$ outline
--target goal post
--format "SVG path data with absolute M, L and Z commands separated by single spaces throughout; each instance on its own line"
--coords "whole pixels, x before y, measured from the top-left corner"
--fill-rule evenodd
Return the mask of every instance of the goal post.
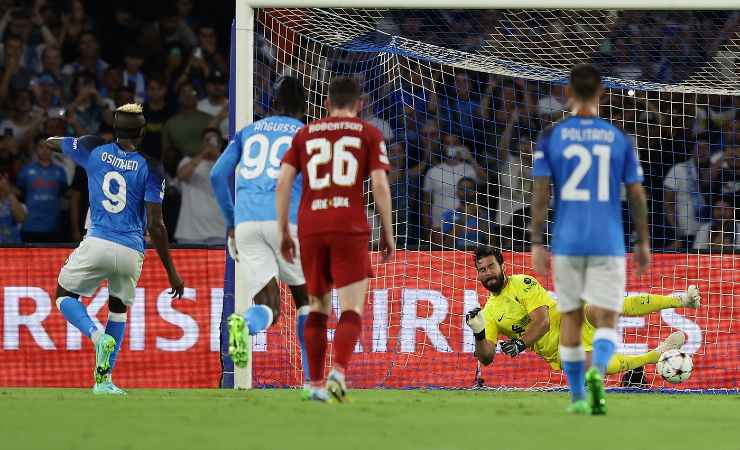
M 683 221 L 698 226 L 710 222 L 715 196 L 708 192 L 705 205 L 695 211 L 666 200 L 667 176 L 673 166 L 691 157 L 697 145 L 707 139 L 714 157 L 740 143 L 738 54 L 740 46 L 737 30 L 728 29 L 738 2 L 717 0 L 702 3 L 702 15 L 694 21 L 704 34 L 666 19 L 658 33 L 641 35 L 629 12 L 645 7 L 645 1 L 619 0 L 608 4 L 572 0 L 496 2 L 496 14 L 474 13 L 465 10 L 490 10 L 491 2 L 463 0 L 453 4 L 436 0 L 371 0 L 359 8 L 351 1 L 303 1 L 237 0 L 232 78 L 236 79 L 230 97 L 236 131 L 269 109 L 269 82 L 284 73 L 296 74 L 309 91 L 309 120 L 321 118 L 329 79 L 342 73 L 358 77 L 367 93 L 368 113 L 385 133 L 397 180 L 393 186 L 394 221 L 400 250 L 394 263 L 381 266 L 373 255 L 377 277 L 372 281 L 363 320 L 363 334 L 355 354 L 349 383 L 359 387 L 425 387 L 468 388 L 478 384 L 493 388 L 550 388 L 564 385 L 563 376 L 529 352 L 513 360 L 498 353 L 493 366 L 478 371 L 472 355 L 473 336 L 464 324 L 464 313 L 487 298 L 471 265 L 468 239 L 450 238 L 436 202 L 458 204 L 456 180 L 427 183 L 429 170 L 459 153 L 475 163 L 470 177 L 476 178 L 477 237 L 504 248 L 508 273 L 533 273 L 529 259 L 526 208 L 531 190 L 531 146 L 542 128 L 567 114 L 561 90 L 574 63 L 590 61 L 608 68 L 602 116 L 631 134 L 645 172 L 656 255 L 650 275 L 641 281 L 630 275 L 627 290 L 635 294 L 675 295 L 695 283 L 702 289 L 705 303 L 699 310 L 667 308 L 643 317 L 622 317 L 619 327 L 623 340 L 619 351 L 628 354 L 644 353 L 677 328 L 687 335 L 686 351 L 695 355 L 694 375 L 678 389 L 737 389 L 740 356 L 737 329 L 740 311 L 733 298 L 740 293 L 740 277 L 732 252 L 725 247 L 702 250 L 689 246 L 676 252 L 669 247 Z M 277 325 L 257 341 L 250 368 L 234 370 L 234 388 L 301 385 L 302 377 L 293 321 L 295 314 L 287 289 L 282 285 L 283 314 Z M 657 14 L 691 14 L 697 2 L 653 0 L 648 7 Z M 631 48 L 633 64 L 611 67 L 629 38 L 624 30 L 637 34 L 642 46 Z M 240 293 L 247 281 L 236 266 L 234 310 L 245 311 L 252 302 Z M 645 388 L 666 388 L 649 365 L 642 380 Z M 375 240 L 378 236 L 379 223 L 371 205 L 367 210 Z M 671 226 L 663 216 L 673 207 L 679 225 Z M 675 57 L 688 47 L 704 54 Z M 631 226 L 625 209 L 626 242 L 629 246 Z M 659 33 L 675 33 L 675 41 L 662 40 Z M 609 378 L 613 387 L 623 381 L 617 376 Z M 471 21 L 471 27 L 457 26 L 456 22 Z M 550 279 L 540 282 L 552 291 Z M 408 17 L 398 12 L 417 11 Z

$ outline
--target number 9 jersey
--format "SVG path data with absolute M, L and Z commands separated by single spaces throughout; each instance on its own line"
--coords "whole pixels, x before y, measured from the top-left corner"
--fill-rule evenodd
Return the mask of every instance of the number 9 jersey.
M 621 184 L 642 183 L 643 174 L 636 156 L 630 136 L 608 122 L 596 117 L 574 116 L 563 120 L 544 130 L 539 137 L 534 154 L 533 177 L 551 177 L 554 188 L 555 222 L 552 241 L 553 255 L 580 256 L 625 256 L 621 201 Z
M 113 242 L 143 253 L 145 248 L 144 235 L 146 224 L 146 203 L 163 203 L 165 183 L 161 166 L 157 162 L 135 151 L 125 151 L 115 143 L 108 143 L 100 137 L 90 135 L 77 138 L 64 138 L 62 145 L 62 152 L 87 171 L 91 224 L 87 236 L 94 237 Z
M 291 146 L 282 161 L 293 166 L 303 175 L 303 189 L 298 216 L 298 237 L 333 233 L 364 235 L 369 235 L 363 188 L 364 182 L 374 170 L 380 169 L 388 171 L 389 163 L 382 134 L 376 127 L 357 118 L 330 117 L 312 122 L 300 129 L 293 139 Z

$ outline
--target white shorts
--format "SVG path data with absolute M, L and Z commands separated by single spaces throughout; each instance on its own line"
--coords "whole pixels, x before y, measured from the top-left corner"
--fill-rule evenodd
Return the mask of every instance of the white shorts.
M 69 257 L 60 272 L 58 279 L 58 284 L 67 291 L 87 297 L 92 296 L 105 279 L 108 283 L 109 295 L 120 299 L 124 304 L 132 305 L 135 297 L 135 289 L 141 273 L 144 257 L 142 253 L 117 243 L 94 237 L 86 237 Z
M 245 276 L 245 283 L 247 287 L 244 292 L 248 299 L 252 299 L 263 289 L 272 278 L 277 278 L 290 286 L 305 285 L 305 280 L 300 261 L 300 252 L 298 248 L 293 264 L 288 263 L 282 256 L 280 252 L 280 239 L 276 221 L 260 221 L 258 222 L 242 222 L 237 225 L 235 231 L 235 238 L 239 259 L 236 269 Z M 291 235 L 298 245 L 297 226 L 290 224 Z
M 553 260 L 554 286 L 558 299 L 557 303 L 559 312 L 569 312 L 582 307 L 584 303 L 621 313 L 624 299 L 626 275 L 625 257 L 621 256 L 562 256 L 554 255 Z

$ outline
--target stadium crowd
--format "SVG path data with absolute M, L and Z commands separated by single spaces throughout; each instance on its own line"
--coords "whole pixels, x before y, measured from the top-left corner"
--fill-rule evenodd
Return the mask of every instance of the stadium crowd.
M 148 124 L 142 151 L 163 161 L 168 177 L 164 217 L 172 238 L 180 244 L 223 244 L 225 231 L 207 176 L 228 139 L 228 24 L 233 11 L 223 13 L 227 20 L 195 21 L 194 8 L 208 8 L 207 1 L 170 0 L 144 15 L 141 1 L 124 1 L 104 7 L 91 1 L 0 0 L 0 220 L 0 243 L 78 242 L 84 234 L 88 195 L 85 172 L 42 144 L 47 136 L 97 134 L 112 140 L 112 112 L 117 106 L 134 101 L 143 103 Z M 567 108 L 562 85 L 462 71 L 398 56 L 398 71 L 384 73 L 366 57 L 338 49 L 284 60 L 258 29 L 257 35 L 255 116 L 262 117 L 269 112 L 270 83 L 282 73 L 301 74 L 312 96 L 311 116 L 320 114 L 319 85 L 336 73 L 357 73 L 368 93 L 363 118 L 379 126 L 387 141 L 392 164 L 390 177 L 399 245 L 409 248 L 466 248 L 489 240 L 507 249 L 526 249 L 533 149 L 540 130 L 562 117 Z M 614 88 L 608 92 L 601 116 L 612 119 L 634 137 L 651 199 L 651 233 L 656 250 L 717 249 L 728 252 L 740 247 L 740 231 L 736 219 L 735 197 L 740 191 L 740 112 L 737 97 L 649 91 L 632 94 Z M 738 13 L 667 13 L 629 12 L 614 20 L 591 58 L 609 76 L 663 83 L 679 83 L 708 61 L 740 25 Z M 478 13 L 475 20 L 465 20 L 467 12 L 402 12 L 377 25 L 396 35 L 469 52 L 486 46 L 486 29 L 504 30 L 517 28 L 511 17 L 497 12 Z M 528 29 L 548 29 L 568 22 L 555 18 Z

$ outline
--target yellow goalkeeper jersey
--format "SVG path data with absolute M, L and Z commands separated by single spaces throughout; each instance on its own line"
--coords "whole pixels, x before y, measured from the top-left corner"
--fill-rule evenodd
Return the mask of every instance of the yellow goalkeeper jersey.
M 549 317 L 549 331 L 532 346 L 532 350 L 548 362 L 552 368 L 557 370 L 561 368 L 559 357 L 560 315 L 556 309 L 556 303 L 549 294 L 534 277 L 522 274 L 509 276 L 503 290 L 497 295 L 491 293 L 485 306 L 482 310 L 486 325 L 486 339 L 496 343 L 500 334 L 510 338 L 522 338 L 530 322 L 529 313 L 542 306 L 547 306 Z M 594 328 L 585 322 L 583 338 L 585 351 L 590 351 Z

